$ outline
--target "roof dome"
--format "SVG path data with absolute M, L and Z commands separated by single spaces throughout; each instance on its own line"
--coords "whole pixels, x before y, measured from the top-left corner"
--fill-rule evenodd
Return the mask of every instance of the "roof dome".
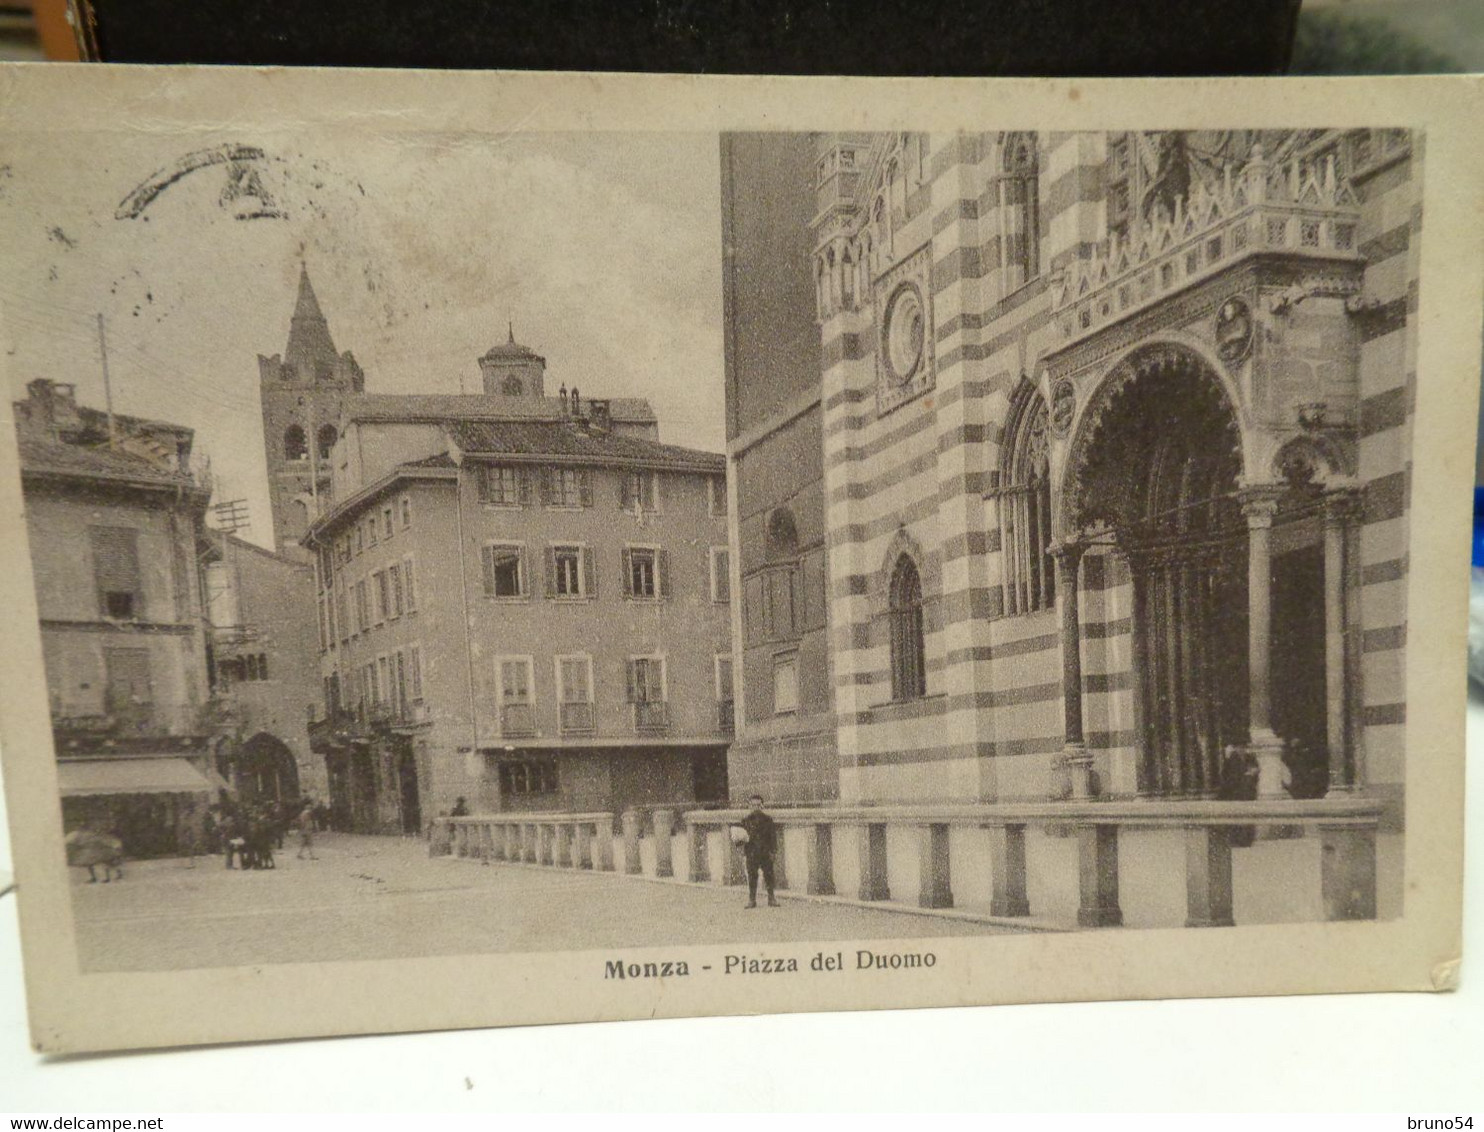
M 537 358 L 538 356 L 532 349 L 525 345 L 516 342 L 513 333 L 513 323 L 511 323 L 507 343 L 493 345 L 481 358 Z

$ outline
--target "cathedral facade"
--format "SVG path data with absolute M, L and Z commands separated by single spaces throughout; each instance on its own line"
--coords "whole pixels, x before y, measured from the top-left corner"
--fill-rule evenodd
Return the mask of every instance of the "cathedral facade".
M 816 135 L 808 181 L 792 188 L 814 198 L 808 232 L 789 241 L 758 217 L 729 238 L 785 249 L 779 272 L 808 271 L 818 329 L 818 382 L 806 396 L 818 421 L 827 566 L 828 666 L 841 803 L 1031 800 L 1084 797 L 1310 797 L 1355 789 L 1399 798 L 1404 777 L 1407 526 L 1423 138 L 1400 130 Z M 746 715 L 731 757 L 733 780 L 747 778 L 753 719 Z M 744 587 L 743 623 L 766 618 L 761 591 Z M 754 330 L 729 294 L 729 330 Z M 751 379 L 730 352 L 729 391 Z M 753 442 L 734 429 L 734 471 Z M 752 535 L 737 531 L 735 557 L 745 564 Z M 744 665 L 743 702 L 762 679 Z

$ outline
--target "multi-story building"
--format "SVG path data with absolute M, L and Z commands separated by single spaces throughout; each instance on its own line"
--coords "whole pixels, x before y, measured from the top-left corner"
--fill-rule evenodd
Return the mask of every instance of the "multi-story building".
M 807 184 L 770 185 L 785 221 L 797 215 L 799 193 L 815 194 L 811 266 L 820 334 L 820 424 L 839 795 L 845 802 L 1219 796 L 1231 754 L 1251 754 L 1260 798 L 1354 790 L 1397 799 L 1404 779 L 1405 580 L 1421 162 L 1418 140 L 1401 130 L 820 135 Z M 736 554 L 767 553 L 769 527 L 745 528 L 747 431 L 733 423 L 739 499 L 732 540 Z M 733 240 L 797 258 L 754 217 L 739 228 L 736 194 L 724 195 Z M 767 373 L 767 360 L 732 370 L 732 420 L 745 411 L 745 383 Z M 766 618 L 770 596 L 762 587 L 744 592 L 743 624 Z M 732 755 L 734 777 L 752 775 L 753 746 L 740 742 Z M 734 156 L 762 143 L 732 140 Z M 734 263 L 759 252 L 730 246 Z
M 77 404 L 73 386 L 40 379 L 29 383 L 27 400 L 14 404 L 29 544 L 32 558 L 65 828 L 115 833 L 131 858 L 174 854 L 198 835 L 206 808 L 226 785 L 214 770 L 215 734 L 207 681 L 207 644 L 196 553 L 210 488 L 191 470 L 192 429 L 105 412 Z
M 545 395 L 543 359 L 513 341 L 480 358 L 486 393 L 467 396 L 367 396 L 346 398 L 333 460 L 332 501 L 305 537 L 317 561 L 322 668 L 329 719 L 311 728 L 314 746 L 327 760 L 332 806 L 352 829 L 415 832 L 462 796 L 471 808 L 584 810 L 724 798 L 732 709 L 724 457 L 659 443 L 655 418 L 644 401 L 584 399 L 576 388 Z
M 820 342 L 813 301 L 812 249 L 814 138 L 801 134 L 728 134 L 721 139 L 721 185 L 724 202 L 724 327 L 729 473 L 736 524 L 735 549 L 737 584 L 743 600 L 734 607 L 733 638 L 737 657 L 739 721 L 729 765 L 733 796 L 815 801 L 837 798 L 839 783 L 828 633 L 827 564 Z
M 231 534 L 213 530 L 199 551 L 204 562 L 213 696 L 226 734 L 218 764 L 243 803 L 291 804 L 305 795 L 325 799 L 328 787 L 323 760 L 311 754 L 307 725 L 323 713 L 315 623 L 314 569 L 303 553 L 273 552 Z

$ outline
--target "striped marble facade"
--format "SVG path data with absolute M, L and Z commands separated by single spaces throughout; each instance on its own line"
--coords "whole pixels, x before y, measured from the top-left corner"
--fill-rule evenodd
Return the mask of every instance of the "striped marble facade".
M 1330 660 L 1356 654 L 1331 725 L 1347 729 L 1356 769 L 1346 786 L 1402 783 L 1407 509 L 1420 205 L 1421 135 L 1379 130 L 1261 136 L 1230 131 L 1224 163 L 1164 214 L 1156 199 L 1147 226 L 1108 232 L 1108 192 L 1121 146 L 1153 171 L 1151 136 L 1090 134 L 826 135 L 819 138 L 814 272 L 821 330 L 823 453 L 829 576 L 829 636 L 842 802 L 1036 799 L 1071 795 L 1077 787 L 1067 760 L 1067 671 L 1075 671 L 1093 794 L 1140 793 L 1140 690 L 1133 574 L 1121 548 L 1073 526 L 1067 472 L 1092 434 L 1088 405 L 1109 406 L 1110 376 L 1159 350 L 1175 351 L 1221 383 L 1240 427 L 1243 486 L 1277 484 L 1296 460 L 1325 492 L 1359 500 L 1358 530 L 1324 544 L 1347 573 L 1336 598 L 1346 614 Z M 1077 663 L 1068 668 L 1062 647 L 1066 592 L 1044 607 L 1021 610 L 1007 596 L 1008 421 L 1018 389 L 1027 385 L 1059 413 L 1050 443 L 1051 528 L 1058 541 L 1079 540 Z M 923 591 L 927 695 L 893 701 L 888 584 L 903 552 L 917 564 Z M 912 278 L 927 284 L 921 362 L 910 381 L 894 386 L 883 311 Z M 1277 538 L 1320 543 L 1322 518 L 1303 519 Z M 1230 342 L 1233 308 L 1249 320 L 1250 346 Z

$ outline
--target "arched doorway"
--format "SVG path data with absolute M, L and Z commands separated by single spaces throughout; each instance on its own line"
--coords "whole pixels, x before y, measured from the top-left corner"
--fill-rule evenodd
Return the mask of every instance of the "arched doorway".
M 251 804 L 273 803 L 271 804 L 295 803 L 301 796 L 296 762 L 291 750 L 283 741 L 265 732 L 259 732 L 242 745 L 237 755 L 235 780 L 240 801 Z
M 1219 787 L 1224 748 L 1249 740 L 1248 525 L 1238 493 L 1243 469 L 1240 431 L 1235 410 L 1219 377 L 1202 357 L 1185 348 L 1160 346 L 1137 352 L 1119 367 L 1093 396 L 1070 454 L 1062 529 L 1082 533 L 1094 531 L 1127 559 L 1133 584 L 1132 656 L 1138 745 L 1137 787 L 1141 795 L 1213 795 Z

